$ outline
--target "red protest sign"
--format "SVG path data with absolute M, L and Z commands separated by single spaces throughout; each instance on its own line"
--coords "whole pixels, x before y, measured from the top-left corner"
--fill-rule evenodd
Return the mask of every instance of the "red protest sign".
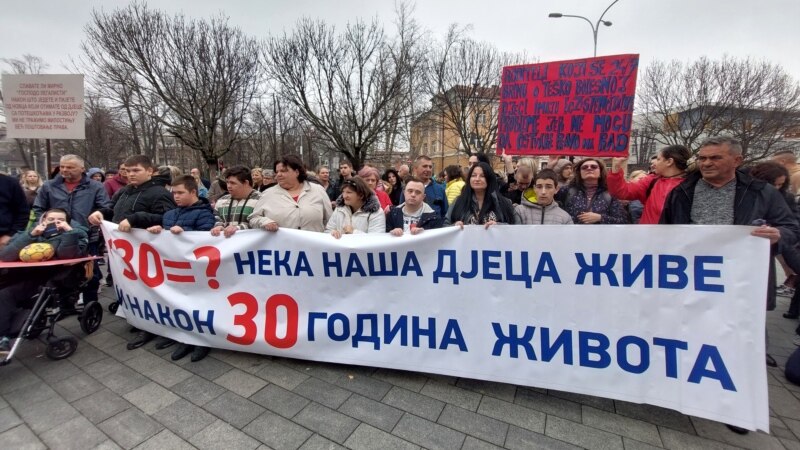
M 502 75 L 501 97 L 498 124 L 497 150 L 505 149 L 507 154 L 526 155 L 565 155 L 614 157 L 627 156 L 632 120 L 638 62 L 638 55 L 628 54 L 504 67 Z

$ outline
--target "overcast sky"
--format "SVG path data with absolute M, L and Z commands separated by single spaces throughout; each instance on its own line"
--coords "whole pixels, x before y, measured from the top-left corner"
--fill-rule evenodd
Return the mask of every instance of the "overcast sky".
M 598 41 L 598 54 L 640 53 L 642 67 L 654 59 L 694 60 L 704 55 L 717 59 L 725 55 L 762 58 L 782 65 L 796 80 L 800 80 L 800 0 L 621 0 L 604 16 L 614 25 L 601 28 Z M 592 37 L 589 23 L 573 18 L 552 19 L 547 17 L 550 12 L 587 16 L 594 22 L 612 0 L 417 0 L 415 16 L 422 26 L 439 38 L 451 23 L 472 24 L 472 37 L 493 42 L 503 50 L 524 51 L 543 62 L 592 56 Z M 64 73 L 63 63 L 80 53 L 79 45 L 93 8 L 115 9 L 126 5 L 126 0 L 6 0 L 0 7 L 0 58 L 18 57 L 26 53 L 43 57 L 50 65 L 49 73 Z M 230 17 L 231 24 L 241 27 L 246 33 L 259 38 L 291 28 L 299 17 L 308 16 L 343 25 L 357 17 L 368 18 L 377 17 L 390 27 L 393 18 L 394 0 L 170 0 L 150 1 L 149 6 L 202 19 L 221 12 Z

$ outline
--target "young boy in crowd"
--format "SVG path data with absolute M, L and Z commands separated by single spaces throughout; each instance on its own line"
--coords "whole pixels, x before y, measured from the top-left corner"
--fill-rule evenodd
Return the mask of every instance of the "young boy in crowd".
M 162 224 L 163 214 L 175 208 L 175 204 L 169 191 L 162 185 L 153 180 L 154 167 L 149 157 L 142 155 L 137 155 L 126 160 L 124 164 L 127 171 L 128 184 L 117 192 L 112 199 L 110 208 L 104 208 L 91 214 L 88 221 L 94 225 L 98 225 L 106 219 L 118 224 L 118 231 L 128 232 L 133 228 L 147 229 L 152 226 Z M 153 334 L 139 329 L 137 335 L 128 343 L 127 348 L 132 350 L 140 347 L 154 338 Z
M 86 256 L 88 243 L 87 229 L 76 222 L 71 223 L 71 218 L 65 210 L 57 208 L 47 210 L 42 216 L 39 223 L 29 232 L 23 230 L 17 233 L 0 252 L 0 261 L 9 262 L 19 261 L 19 252 L 31 243 L 46 243 L 51 245 L 54 251 L 53 259 L 72 259 Z M 75 267 L 62 266 L 58 268 L 48 267 L 35 267 L 14 269 L 13 275 L 10 273 L 0 278 L 0 352 L 9 350 L 10 344 L 9 337 L 12 317 L 17 309 L 25 304 L 45 281 L 62 289 L 77 288 L 80 281 L 75 275 Z M 77 270 L 84 270 L 82 265 Z
M 173 234 L 179 234 L 185 231 L 209 231 L 215 226 L 215 216 L 208 200 L 198 196 L 198 184 L 194 177 L 186 175 L 173 180 L 171 184 L 173 197 L 177 208 L 164 213 L 161 225 L 155 225 L 147 228 L 148 232 L 156 234 L 161 233 L 164 229 L 168 230 Z M 208 347 L 186 345 L 181 343 L 175 350 L 171 356 L 172 360 L 179 360 L 191 352 L 191 361 L 196 362 L 201 360 L 210 352 Z M 165 338 L 156 344 L 156 349 L 163 349 L 173 345 L 176 341 Z
M 521 203 L 515 206 L 515 213 L 519 218 L 521 224 L 573 224 L 571 216 L 565 211 L 558 206 L 554 199 L 555 195 L 558 191 L 558 175 L 552 170 L 548 169 L 544 169 L 537 174 L 534 178 L 534 190 L 536 194 L 536 202 L 532 202 L 524 194 L 521 198 Z

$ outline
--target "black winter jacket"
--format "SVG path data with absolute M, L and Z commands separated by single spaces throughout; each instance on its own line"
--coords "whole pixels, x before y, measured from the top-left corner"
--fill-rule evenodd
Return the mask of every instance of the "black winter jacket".
M 417 224 L 417 227 L 424 229 L 433 229 L 442 228 L 444 225 L 444 218 L 439 215 L 438 213 L 428 206 L 426 209 L 430 210 L 430 212 L 423 211 Z M 401 205 L 391 207 L 391 208 L 386 217 L 386 231 L 389 232 L 396 228 L 404 229 L 404 219 L 402 209 L 405 203 L 399 204 Z M 428 205 L 423 203 L 423 207 Z
M 117 224 L 127 219 L 131 226 L 135 228 L 145 228 L 156 225 L 162 225 L 163 214 L 176 207 L 171 194 L 156 178 L 136 186 L 129 184 L 116 193 L 112 201 L 112 207 L 102 209 L 104 217 Z

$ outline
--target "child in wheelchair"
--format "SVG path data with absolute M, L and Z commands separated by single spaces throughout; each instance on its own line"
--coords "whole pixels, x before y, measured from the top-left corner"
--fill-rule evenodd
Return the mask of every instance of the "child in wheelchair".
M 55 322 L 71 312 L 81 313 L 74 308 L 81 287 L 87 282 L 87 271 L 91 271 L 92 264 L 81 263 L 73 265 L 35 266 L 7 269 L 0 279 L 0 352 L 9 350 L 11 341 L 20 332 L 19 321 L 13 320 L 20 317 L 20 312 L 30 310 L 25 320 L 26 325 L 33 324 L 27 330 L 37 335 L 45 329 L 50 328 L 49 338 L 53 338 L 52 333 Z M 39 223 L 30 232 L 22 231 L 16 234 L 0 252 L 0 261 L 7 262 L 20 261 L 20 252 L 32 243 L 47 243 L 52 249 L 52 259 L 74 259 L 86 256 L 88 239 L 86 228 L 72 221 L 68 213 L 62 209 L 49 209 L 43 214 Z M 75 342 L 70 352 L 74 352 Z M 48 346 L 48 357 L 51 350 Z M 34 255 L 36 259 L 42 255 Z M 48 248 L 46 254 L 51 254 Z M 22 337 L 35 337 L 31 335 Z

